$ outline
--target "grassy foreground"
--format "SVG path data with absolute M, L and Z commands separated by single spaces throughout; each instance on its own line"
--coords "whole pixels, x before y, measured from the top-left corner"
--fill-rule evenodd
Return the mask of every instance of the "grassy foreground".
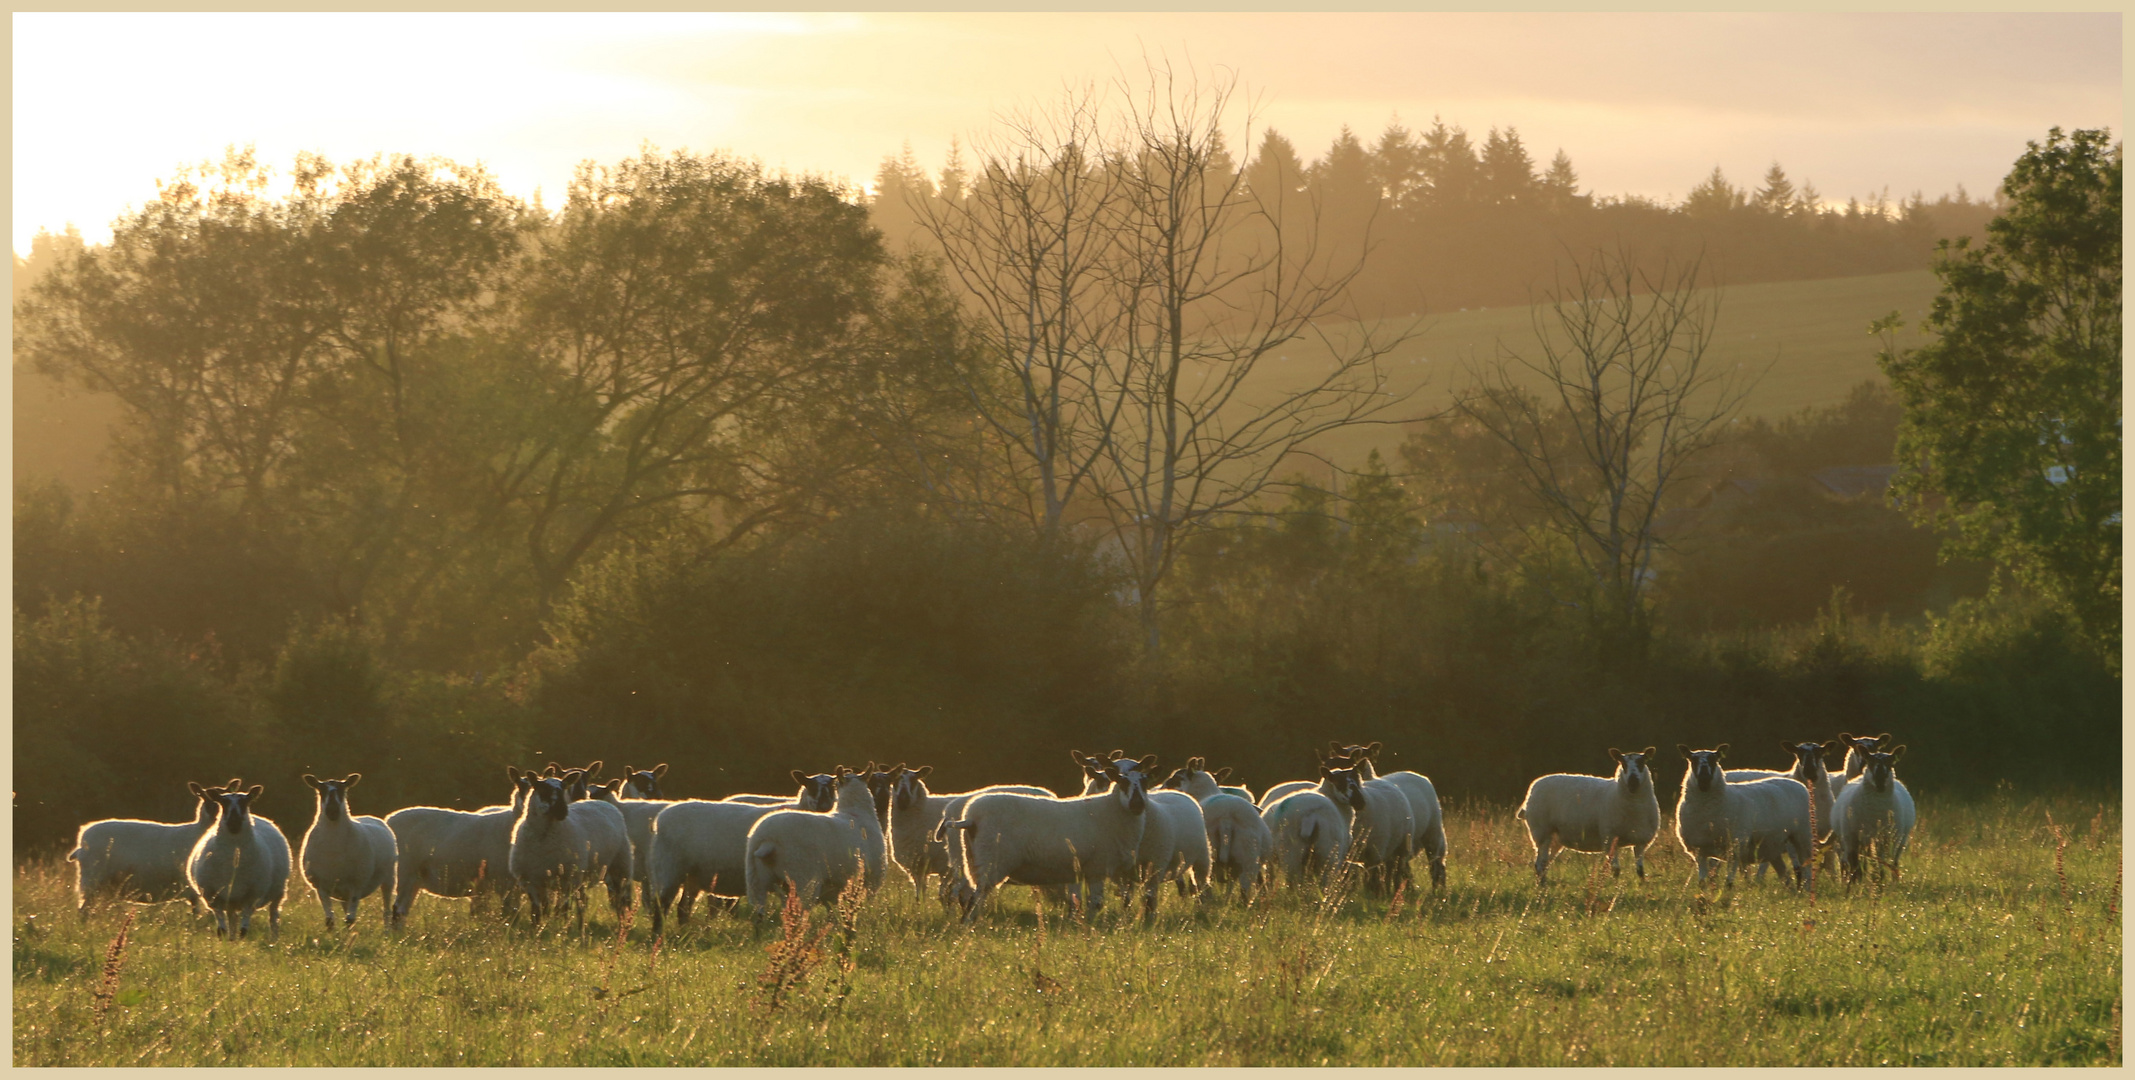
M 1082 924 L 1012 888 L 976 928 L 955 926 L 900 879 L 852 911 L 850 946 L 822 908 L 780 964 L 778 931 L 755 938 L 745 917 L 698 918 L 653 949 L 643 924 L 618 948 L 616 921 L 599 902 L 586 934 L 507 927 L 492 908 L 471 919 L 466 902 L 421 898 L 404 932 L 381 932 L 374 898 L 354 931 L 322 934 L 318 904 L 295 881 L 279 941 L 220 942 L 180 904 L 140 910 L 115 966 L 106 963 L 124 915 L 106 910 L 83 925 L 73 912 L 68 863 L 19 865 L 14 882 L 14 1065 L 1416 1065 L 1465 1064 L 1880 1065 L 2119 1064 L 2121 1056 L 2120 805 L 2088 797 L 2019 800 L 2003 795 L 1971 806 L 1924 798 L 1904 876 L 1880 887 L 1821 881 L 1813 899 L 1770 882 L 1699 895 L 1673 839 L 1655 842 L 1646 884 L 1609 878 L 1595 857 L 1566 854 L 1545 892 L 1533 886 L 1526 838 L 1505 807 L 1452 808 L 1450 888 L 1419 900 L 1352 897 L 1334 912 L 1294 891 L 1241 911 L 1227 901 L 1198 909 L 1169 892 L 1153 928 L 1108 911 Z

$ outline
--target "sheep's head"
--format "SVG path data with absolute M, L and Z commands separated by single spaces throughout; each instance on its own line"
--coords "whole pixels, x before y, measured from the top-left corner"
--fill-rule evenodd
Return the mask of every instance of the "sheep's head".
M 835 804 L 838 781 L 845 770 L 841 765 L 838 773 L 808 775 L 795 770 L 790 770 L 790 775 L 800 786 L 798 797 L 798 807 L 805 810 L 820 811 L 830 811 Z
M 1361 808 L 1364 804 L 1363 780 L 1355 766 L 1333 767 L 1329 764 L 1323 764 L 1321 771 L 1322 780 L 1321 791 L 1342 807 L 1353 810 Z
M 1866 755 L 1863 774 L 1865 781 L 1871 789 L 1879 793 L 1885 793 L 1891 790 L 1894 780 L 1894 765 L 1906 748 L 1901 745 L 1888 752 L 1874 752 Z
M 1888 732 L 1873 736 L 1853 736 L 1849 733 L 1842 732 L 1838 740 L 1851 750 L 1865 756 L 1882 750 L 1889 745 L 1892 737 Z
M 229 788 L 210 789 L 220 806 L 218 828 L 223 833 L 238 833 L 250 828 L 250 805 L 263 791 L 263 785 L 255 784 L 248 789 L 236 790 L 238 781 L 233 780 Z
M 571 769 L 564 772 L 560 778 L 564 786 L 566 797 L 571 801 L 581 801 L 588 797 L 588 787 L 585 769 Z
M 659 781 L 668 769 L 667 763 L 662 763 L 649 770 L 638 770 L 625 766 L 626 797 L 641 799 L 659 799 L 665 796 Z
M 527 812 L 536 813 L 552 821 L 562 821 L 568 818 L 570 801 L 566 781 L 559 777 L 544 776 L 534 777 L 530 774 L 523 774 L 529 778 L 530 785 Z
M 900 763 L 894 767 L 876 764 L 871 762 L 865 776 L 878 816 L 886 815 L 896 780 L 905 769 L 904 763 Z
M 602 784 L 588 786 L 587 791 L 589 797 L 610 803 L 617 803 L 621 798 L 625 780 L 619 777 L 608 780 Z
M 1795 778 L 1813 789 L 1817 784 L 1822 783 L 1826 771 L 1823 766 L 1823 755 L 1826 744 L 1813 742 L 1787 743 L 1781 745 L 1794 757 L 1796 763 L 1792 773 Z
M 1613 747 L 1609 748 L 1610 755 L 1619 764 L 1615 776 L 1617 783 L 1625 788 L 1627 793 L 1635 794 L 1645 785 L 1651 785 L 1650 759 L 1655 752 L 1656 747 L 1650 746 L 1640 752 L 1624 753 Z
M 892 785 L 892 803 L 896 808 L 911 811 L 917 810 L 923 803 L 929 793 L 923 782 L 925 777 L 931 773 L 931 766 L 923 766 L 916 770 L 900 766 Z
M 1682 744 L 1678 744 L 1679 751 L 1690 761 L 1689 777 L 1700 792 L 1710 792 L 1717 786 L 1724 786 L 1725 782 L 1722 760 L 1729 744 L 1723 743 L 1713 750 L 1693 750 Z
M 1113 758 L 1109 759 L 1095 755 L 1084 754 L 1078 750 L 1071 750 L 1071 758 L 1082 772 L 1084 779 L 1084 795 L 1094 794 L 1107 789 L 1111 783 L 1111 762 L 1118 760 L 1121 752 L 1115 751 Z
M 1142 814 L 1147 807 L 1146 788 L 1148 773 L 1156 768 L 1156 759 L 1153 755 L 1139 762 L 1123 758 L 1102 762 L 1103 775 L 1110 785 L 1110 792 L 1120 800 L 1121 806 L 1130 814 Z
M 361 780 L 361 773 L 352 773 L 338 780 L 320 780 L 308 773 L 301 778 L 317 793 L 320 820 L 337 821 L 346 820 L 349 816 L 347 805 L 347 790 Z

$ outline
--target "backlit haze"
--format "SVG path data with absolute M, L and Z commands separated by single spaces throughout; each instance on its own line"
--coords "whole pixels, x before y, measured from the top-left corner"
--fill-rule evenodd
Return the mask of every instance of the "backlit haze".
M 829 174 L 861 187 L 908 142 L 922 167 L 938 172 L 954 137 L 983 133 L 997 111 L 1054 97 L 1065 84 L 1105 79 L 1147 51 L 1236 70 L 1259 105 L 1254 132 L 1271 125 L 1315 159 L 1346 122 L 1368 145 L 1393 118 L 1415 129 L 1441 117 L 1479 140 L 1493 126 L 1514 126 L 1541 164 L 1562 147 L 1577 166 L 1582 191 L 1678 199 L 1718 165 L 1737 186 L 1753 185 L 1775 160 L 1830 199 L 1991 190 L 2016 155 L 2050 126 L 2121 128 L 2121 15 L 1299 14 L 96 14 L 14 14 L 14 249 L 24 252 L 36 230 L 77 226 L 91 242 L 108 238 L 109 222 L 177 169 L 248 143 L 280 170 L 305 149 L 339 162 L 389 151 L 484 162 L 511 192 L 558 205 L 577 161 L 614 161 L 641 148 L 727 150 L 788 170 Z

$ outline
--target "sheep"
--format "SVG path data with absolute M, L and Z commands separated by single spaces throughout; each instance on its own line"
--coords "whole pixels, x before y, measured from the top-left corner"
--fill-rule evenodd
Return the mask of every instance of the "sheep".
M 1887 732 L 1877 736 L 1866 736 L 1858 737 L 1842 732 L 1838 740 L 1847 747 L 1842 766 L 1843 770 L 1842 787 L 1858 778 L 1864 770 L 1867 755 L 1884 750 L 1891 745 L 1892 735 Z
M 1295 790 L 1271 802 L 1260 814 L 1272 837 L 1272 862 L 1282 869 L 1284 879 L 1294 888 L 1309 872 L 1318 877 L 1322 889 L 1331 888 L 1335 877 L 1347 860 L 1350 842 L 1348 815 L 1332 801 L 1315 790 Z
M 941 875 L 938 899 L 945 909 L 969 901 L 968 888 L 962 881 L 963 833 L 943 828 L 942 822 L 956 819 L 969 799 L 984 793 L 1003 792 L 1055 799 L 1055 793 L 1046 788 L 1024 785 L 994 785 L 966 792 L 936 795 L 929 792 L 922 780 L 932 766 L 902 776 L 893 792 L 891 808 L 891 850 L 894 858 L 912 878 L 922 899 L 928 872 Z
M 857 876 L 869 891 L 880 886 L 886 842 L 875 816 L 870 776 L 875 770 L 871 761 L 868 768 L 856 772 L 840 764 L 832 774 L 811 779 L 828 782 L 834 794 L 830 811 L 776 810 L 755 821 L 746 837 L 745 883 L 753 917 L 760 924 L 768 915 L 767 898 L 772 888 L 783 880 L 804 903 L 833 900 Z
M 1377 891 L 1394 889 L 1396 877 L 1413 885 L 1409 863 L 1414 851 L 1414 816 L 1401 789 L 1383 780 L 1366 781 L 1354 766 L 1340 767 L 1332 760 L 1322 763 L 1320 792 L 1348 814 L 1350 831 L 1350 859 L 1365 866 L 1371 888 Z
M 1446 881 L 1445 861 L 1447 850 L 1442 809 L 1434 786 L 1428 777 L 1406 770 L 1378 775 L 1375 760 L 1383 746 L 1375 741 L 1367 746 L 1355 745 L 1337 748 L 1338 752 L 1355 763 L 1360 775 L 1367 781 L 1381 780 L 1398 787 L 1407 800 L 1414 819 L 1413 850 L 1425 854 L 1434 888 L 1444 888 Z
M 544 776 L 533 779 L 527 802 L 512 830 L 508 867 L 513 878 L 525 893 L 532 918 L 538 927 L 552 901 L 574 906 L 579 927 L 583 930 L 586 876 L 596 869 L 594 843 L 585 830 L 586 818 L 573 814 L 565 782 L 559 777 Z
M 248 807 L 264 790 L 258 783 L 243 791 L 224 791 L 213 796 L 220 805 L 216 826 L 200 836 L 186 863 L 187 882 L 215 914 L 218 938 L 241 938 L 247 936 L 252 912 L 263 905 L 270 906 L 270 940 L 278 939 L 278 900 L 285 895 L 288 868 L 285 839 L 279 859 L 264 830 L 257 827 Z
M 391 885 L 397 856 L 394 835 L 384 821 L 374 816 L 351 817 L 347 801 L 347 790 L 360 781 L 361 773 L 352 773 L 342 779 L 322 781 L 307 772 L 302 778 L 316 792 L 317 806 L 314 821 L 304 837 L 301 852 L 302 875 L 322 904 L 327 931 L 334 928 L 333 900 L 341 900 L 347 925 L 353 925 L 360 900 Z
M 685 800 L 666 806 L 654 817 L 647 882 L 655 936 L 663 932 L 666 910 L 675 904 L 678 918 L 686 924 L 697 894 L 707 892 L 724 898 L 746 896 L 746 839 L 749 830 L 761 817 L 780 809 L 826 810 L 833 805 L 834 793 L 828 784 L 820 784 L 796 771 L 792 774 L 803 784 L 797 797 L 770 806 L 730 801 Z
M 891 794 L 897 779 L 906 769 L 903 762 L 894 767 L 887 766 L 875 767 L 872 763 L 865 777 L 873 800 L 878 825 L 887 837 Z
M 1264 812 L 1280 800 L 1297 792 L 1318 789 L 1319 781 L 1309 781 L 1299 780 L 1285 782 L 1274 785 L 1262 794 L 1257 804 Z
M 666 774 L 668 767 L 667 763 L 662 763 L 649 770 L 638 770 L 626 765 L 624 770 L 626 783 L 620 797 L 626 800 L 665 800 L 664 792 L 659 779 Z
M 1231 770 L 1227 767 L 1214 774 L 1205 771 L 1205 758 L 1193 757 L 1183 769 L 1175 770 L 1162 786 L 1185 793 L 1199 802 L 1210 849 L 1211 876 L 1223 876 L 1237 880 L 1239 903 L 1249 903 L 1255 888 L 1261 888 L 1266 866 L 1274 847 L 1274 835 L 1250 800 L 1228 793 L 1219 782 Z
M 1917 815 L 1907 787 L 1895 777 L 1894 766 L 1906 749 L 1902 744 L 1887 752 L 1869 752 L 1864 755 L 1862 775 L 1838 796 L 1834 809 L 1841 866 L 1849 883 L 1861 878 L 1860 854 L 1872 846 L 1876 860 L 1896 876 Z
M 785 807 L 793 801 L 790 796 L 782 796 L 748 793 L 742 793 L 728 796 L 721 801 L 742 805 L 774 807 Z
M 602 877 L 609 895 L 611 909 L 619 915 L 631 902 L 632 892 L 630 885 L 635 878 L 631 843 L 626 819 L 612 796 L 622 781 L 615 781 L 604 787 L 587 784 L 586 775 L 601 766 L 597 760 L 584 770 L 566 770 L 559 778 L 563 784 L 572 817 L 578 821 L 592 849 L 594 862 L 592 869 Z M 598 800 L 590 795 L 594 791 L 601 791 L 608 798 Z
M 1691 764 L 1683 780 L 1676 816 L 1677 839 L 1696 864 L 1699 885 L 1707 880 L 1707 859 L 1725 858 L 1728 868 L 1726 884 L 1732 887 L 1738 868 L 1749 859 L 1777 866 L 1783 873 L 1788 870 L 1782 858 L 1791 856 L 1796 886 L 1805 884 L 1813 841 L 1809 828 L 1810 799 L 1807 787 L 1790 777 L 1771 777 L 1739 783 L 1727 783 L 1720 763 L 1728 747 L 1725 743 L 1712 750 L 1693 750 L 1679 743 L 1679 750 Z
M 493 891 L 502 893 L 507 914 L 515 910 L 518 892 L 510 887 L 509 864 L 511 831 L 527 800 L 533 777 L 508 766 L 507 773 L 515 787 L 510 804 L 470 811 L 424 806 L 405 808 L 385 816 L 385 823 L 394 836 L 397 851 L 391 923 L 402 926 L 419 891 L 443 897 L 475 897 Z
M 1157 790 L 1153 777 L 1145 772 L 1141 780 L 1148 804 L 1144 829 L 1138 849 L 1139 870 L 1143 883 L 1144 916 L 1153 918 L 1164 881 L 1173 880 L 1182 897 L 1198 893 L 1210 879 L 1212 858 L 1205 820 L 1197 801 L 1181 792 Z M 1070 752 L 1085 773 L 1084 795 L 1098 794 L 1111 785 L 1102 761 L 1094 756 Z M 1117 749 L 1109 759 L 1123 769 L 1140 768 Z M 1123 892 L 1123 901 L 1132 899 Z
M 626 769 L 621 781 L 611 781 L 609 786 L 589 788 L 589 795 L 613 806 L 622 814 L 632 854 L 632 877 L 638 883 L 643 901 L 649 903 L 652 896 L 650 881 L 652 830 L 653 823 L 659 813 L 677 801 L 662 798 L 658 778 L 668 768 L 664 763 L 650 771 Z
M 76 846 L 65 857 L 76 864 L 77 913 L 86 922 L 92 901 L 108 896 L 135 903 L 158 903 L 184 898 L 196 917 L 203 909 L 200 899 L 187 880 L 186 864 L 197 841 L 215 825 L 221 805 L 212 794 L 220 790 L 189 782 L 188 789 L 197 798 L 196 815 L 191 822 L 167 823 L 129 819 L 107 819 L 85 824 L 78 830 Z
M 1785 771 L 1734 769 L 1725 771 L 1725 779 L 1731 783 L 1782 776 L 1790 777 L 1803 784 L 1810 792 L 1813 812 L 1811 826 L 1824 853 L 1823 859 L 1826 870 L 1835 869 L 1836 855 L 1829 838 L 1833 835 L 1833 808 L 1838 780 L 1825 767 L 1825 754 L 1841 745 L 1838 740 L 1822 742 L 1782 743 L 1783 748 L 1795 757 L 1794 768 Z M 1757 879 L 1762 880 L 1767 864 L 1759 863 Z
M 965 884 L 963 921 L 972 923 L 992 892 L 1004 882 L 1039 886 L 1064 885 L 1093 912 L 1102 910 L 1104 882 L 1135 874 L 1148 805 L 1145 777 L 1157 765 L 1154 757 L 1138 762 L 1105 761 L 1101 766 L 1110 785 L 1104 792 L 1067 800 L 1005 792 L 982 792 L 964 804 L 959 818 L 944 820 L 942 828 L 964 831 L 962 874 Z
M 1534 868 L 1539 884 L 1547 885 L 1546 870 L 1560 848 L 1607 854 L 1612 872 L 1620 877 L 1619 849 L 1631 849 L 1638 878 L 1646 877 L 1642 854 L 1659 832 L 1660 814 L 1649 760 L 1656 749 L 1652 745 L 1639 752 L 1624 753 L 1611 746 L 1608 753 L 1619 765 L 1612 777 L 1560 773 L 1534 779 L 1515 817 L 1526 822 L 1535 852 Z

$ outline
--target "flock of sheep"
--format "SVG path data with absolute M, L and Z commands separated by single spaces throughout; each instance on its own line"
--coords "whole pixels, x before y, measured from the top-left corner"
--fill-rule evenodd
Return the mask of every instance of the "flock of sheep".
M 601 880 L 618 914 L 641 898 L 660 933 L 670 909 L 685 922 L 699 894 L 746 902 L 761 919 L 775 890 L 826 903 L 855 881 L 874 891 L 894 864 L 924 896 L 929 873 L 940 876 L 939 900 L 972 921 L 1001 884 L 1036 886 L 1098 911 L 1110 881 L 1152 915 L 1166 881 L 1188 896 L 1232 880 L 1241 904 L 1274 882 L 1328 886 L 1346 866 L 1357 865 L 1376 891 L 1412 884 L 1411 859 L 1424 855 L 1434 888 L 1445 885 L 1446 840 L 1439 800 L 1430 779 L 1413 772 L 1377 773 L 1379 745 L 1335 745 L 1320 759 L 1319 778 L 1277 784 L 1257 799 L 1197 756 L 1159 781 L 1157 757 L 1071 753 L 1086 782 L 1078 797 L 1014 784 L 944 795 L 927 789 L 931 768 L 883 767 L 794 776 L 794 795 L 736 794 L 720 800 L 667 800 L 661 786 L 666 764 L 597 783 L 602 763 L 534 772 L 510 768 L 511 801 L 471 811 L 413 806 L 381 818 L 351 816 L 347 795 L 362 774 L 327 781 L 305 774 L 318 804 L 297 861 L 332 930 L 336 900 L 352 925 L 361 899 L 381 892 L 397 926 L 421 891 L 452 898 L 497 891 L 513 909 L 522 893 L 537 923 L 559 900 L 572 904 L 582 927 L 587 886 Z M 1678 747 L 1689 762 L 1675 816 L 1676 835 L 1704 883 L 1710 861 L 1725 860 L 1731 885 L 1740 866 L 1776 867 L 1803 885 L 1819 848 L 1856 880 L 1866 850 L 1894 870 L 1915 820 L 1912 799 L 1893 769 L 1904 750 L 1884 735 L 1788 745 L 1794 767 L 1780 771 L 1722 769 L 1727 744 L 1707 751 Z M 83 826 L 71 853 L 81 914 L 99 897 L 152 903 L 180 899 L 213 911 L 219 936 L 243 937 L 262 906 L 275 936 L 292 866 L 289 843 L 274 822 L 251 811 L 263 788 L 234 779 L 219 787 L 188 786 L 200 803 L 190 823 L 103 820 Z M 1612 749 L 1614 776 L 1555 774 L 1535 779 L 1516 815 L 1531 833 L 1539 882 L 1559 848 L 1616 855 L 1629 848 L 1639 875 L 1661 820 L 1648 749 L 1632 754 Z M 1825 754 L 1844 745 L 1843 774 L 1827 772 Z

